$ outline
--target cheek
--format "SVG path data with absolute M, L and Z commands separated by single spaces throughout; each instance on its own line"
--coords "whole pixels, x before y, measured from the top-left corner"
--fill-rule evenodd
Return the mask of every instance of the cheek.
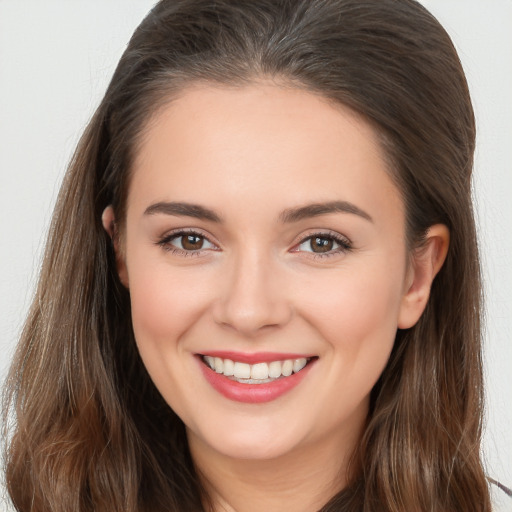
M 325 366 L 320 395 L 325 397 L 321 404 L 313 406 L 310 414 L 316 414 L 324 423 L 326 429 L 336 429 L 352 418 L 358 417 L 362 422 L 367 413 L 369 394 L 385 368 L 394 343 L 397 327 L 397 320 L 401 297 L 400 273 L 390 272 L 379 272 L 377 268 L 365 267 L 365 273 L 351 272 L 339 274 L 316 284 L 316 290 L 329 289 L 328 293 L 315 293 L 304 309 L 309 323 L 319 332 L 326 346 L 326 350 L 323 355 L 330 363 Z
M 350 279 L 346 284 L 346 288 L 339 295 L 336 302 L 333 302 L 333 309 L 337 308 L 339 321 L 335 325 L 339 328 L 342 323 L 342 329 L 353 334 L 351 342 L 357 345 L 357 341 L 367 335 L 372 338 L 396 329 L 397 319 L 400 301 L 400 294 L 394 288 L 394 283 L 389 283 L 385 275 L 378 280 L 374 279 Z
M 357 269 L 340 270 L 337 274 L 330 274 L 324 278 L 317 279 L 313 286 L 316 292 L 309 294 L 305 310 L 323 319 L 323 324 L 329 333 L 331 338 L 337 334 L 342 336 L 344 331 L 364 332 L 376 329 L 381 325 L 389 324 L 396 328 L 402 295 L 402 284 L 403 276 L 401 272 L 390 269 L 380 271 L 377 266 L 368 265 L 363 268 Z
M 344 269 L 316 281 L 313 286 L 315 292 L 310 294 L 302 309 L 306 318 L 313 324 L 329 344 L 331 350 L 335 352 L 342 358 L 344 363 L 354 369 L 363 371 L 365 365 L 380 373 L 385 365 L 394 342 L 402 297 L 403 267 L 398 256 L 387 265 L 385 261 L 371 265 L 363 265 L 348 269 Z
M 137 259 L 132 252 L 129 268 L 129 279 L 133 328 L 136 342 L 141 358 L 155 385 L 172 409 L 188 424 L 192 424 L 189 405 L 192 396 L 198 392 L 194 384 L 189 382 L 187 378 L 196 362 L 189 356 L 186 345 L 182 340 L 187 337 L 183 335 L 195 326 L 204 313 L 208 299 L 205 294 L 206 290 L 211 289 L 212 283 L 205 283 L 205 276 L 195 274 L 194 278 L 187 270 L 172 268 L 164 262 L 154 262 L 154 264 L 138 264 L 149 260 L 141 258 Z
M 162 350 L 179 341 L 181 336 L 203 313 L 208 300 L 206 293 L 209 287 L 206 276 L 196 275 L 192 276 L 186 269 L 172 269 L 164 263 L 156 263 L 152 265 L 139 265 L 136 257 L 130 263 L 129 279 L 133 326 L 137 343 L 142 352 L 146 345 L 159 346 Z

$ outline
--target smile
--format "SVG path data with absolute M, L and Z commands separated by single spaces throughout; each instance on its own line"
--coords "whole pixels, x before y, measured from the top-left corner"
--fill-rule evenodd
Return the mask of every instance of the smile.
M 203 361 L 214 371 L 240 383 L 251 384 L 262 384 L 271 382 L 282 377 L 288 377 L 302 370 L 311 358 L 288 359 L 281 361 L 261 362 L 254 364 L 250 364 L 225 358 L 208 356 L 203 356 Z
M 209 354 L 197 354 L 197 360 L 203 375 L 212 388 L 229 400 L 254 404 L 268 402 L 276 399 L 296 388 L 304 379 L 318 360 L 318 356 L 302 356 L 298 354 L 245 354 L 229 352 L 218 352 Z

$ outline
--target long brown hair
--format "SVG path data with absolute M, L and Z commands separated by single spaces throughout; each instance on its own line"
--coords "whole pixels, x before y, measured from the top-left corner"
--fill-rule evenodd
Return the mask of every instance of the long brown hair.
M 152 113 L 190 83 L 200 80 L 239 86 L 261 78 L 279 79 L 353 108 L 375 127 L 389 161 L 390 173 L 400 189 L 406 207 L 408 247 L 417 246 L 430 225 L 443 222 L 451 231 L 450 249 L 445 264 L 433 283 L 427 309 L 412 329 L 398 331 L 389 363 L 372 392 L 367 428 L 354 456 L 354 470 L 350 484 L 323 507 L 322 511 L 467 511 L 490 511 L 488 487 L 480 458 L 480 445 L 483 397 L 480 334 L 480 271 L 471 200 L 471 178 L 475 137 L 474 118 L 466 80 L 451 39 L 433 16 L 414 0 L 163 0 L 154 7 L 134 33 L 100 105 L 80 141 L 58 197 L 37 291 L 10 373 L 5 406 L 9 440 L 6 452 L 6 481 L 15 509 L 24 512 L 119 512 L 200 511 L 207 500 L 188 451 L 184 426 L 155 389 L 137 353 L 131 325 L 128 291 L 119 282 L 111 242 L 101 224 L 101 211 L 111 203 L 118 219 L 123 220 L 131 166 L 142 133 Z

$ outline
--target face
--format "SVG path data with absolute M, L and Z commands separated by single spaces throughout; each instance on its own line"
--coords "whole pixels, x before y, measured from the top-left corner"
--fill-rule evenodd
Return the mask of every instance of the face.
M 119 274 L 130 292 L 134 332 L 142 359 L 160 393 L 186 424 L 190 439 L 224 456 L 239 458 L 272 458 L 327 441 L 342 444 L 360 434 L 368 410 L 369 394 L 387 362 L 404 309 L 411 282 L 404 236 L 404 212 L 401 198 L 389 175 L 373 129 L 354 113 L 308 92 L 267 84 L 235 88 L 191 87 L 157 114 L 147 128 L 132 173 Z

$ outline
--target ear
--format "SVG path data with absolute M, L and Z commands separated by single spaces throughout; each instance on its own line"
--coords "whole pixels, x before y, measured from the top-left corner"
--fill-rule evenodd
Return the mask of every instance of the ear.
M 127 288 L 129 288 L 128 274 L 125 259 L 123 252 L 120 248 L 120 243 L 113 207 L 110 205 L 105 208 L 102 214 L 102 221 L 103 227 L 110 237 L 112 242 L 116 257 L 116 265 L 119 278 L 122 284 Z
M 430 227 L 427 232 L 424 243 L 418 248 L 413 251 L 405 285 L 405 290 L 402 300 L 398 320 L 398 327 L 401 329 L 407 329 L 415 325 L 421 316 L 427 304 L 430 293 L 432 282 L 444 263 L 448 251 L 450 236 L 448 228 L 442 224 L 437 224 Z

